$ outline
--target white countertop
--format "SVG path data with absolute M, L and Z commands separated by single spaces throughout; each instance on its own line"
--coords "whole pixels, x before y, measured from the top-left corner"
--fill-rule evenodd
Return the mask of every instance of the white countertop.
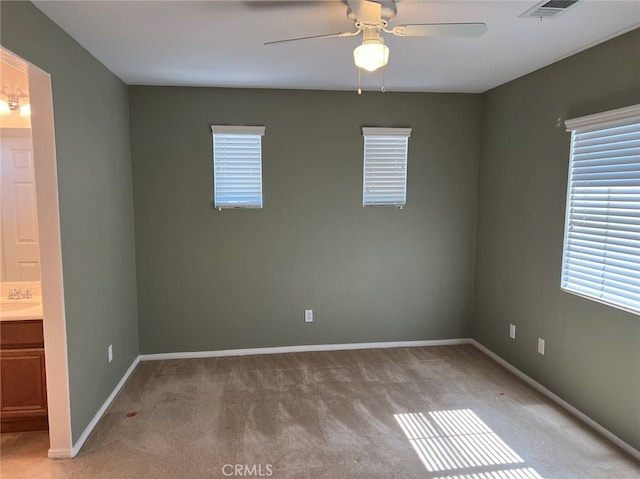
M 24 320 L 43 319 L 41 298 L 36 296 L 33 297 L 14 300 L 5 299 L 5 298 L 0 299 L 0 321 L 9 321 Z

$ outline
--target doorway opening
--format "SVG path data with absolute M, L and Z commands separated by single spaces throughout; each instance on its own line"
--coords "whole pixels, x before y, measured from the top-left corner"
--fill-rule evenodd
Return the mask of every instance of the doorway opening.
M 0 330 L 8 333 L 10 324 L 14 324 L 20 334 L 2 334 L 2 402 L 0 408 L 5 426 L 5 413 L 14 412 L 13 416 L 33 417 L 36 422 L 45 418 L 49 432 L 49 457 L 73 457 L 71 429 L 60 228 L 53 106 L 50 75 L 0 45 L 1 86 L 0 95 L 0 140 L 2 144 L 2 176 L 0 196 L 2 203 L 1 265 Z M 40 391 L 21 389 L 19 383 L 14 389 L 6 388 L 4 382 L 32 381 L 39 373 L 41 380 Z M 16 351 L 28 349 L 25 344 L 33 350 L 24 358 L 16 357 Z M 43 426 L 33 423 L 32 428 Z M 39 344 L 43 352 L 38 355 Z M 23 343 L 20 335 L 26 335 Z

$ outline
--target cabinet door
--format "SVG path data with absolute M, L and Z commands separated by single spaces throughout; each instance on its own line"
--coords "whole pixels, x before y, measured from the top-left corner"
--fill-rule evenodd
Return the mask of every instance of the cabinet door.
M 47 404 L 44 348 L 36 349 L 21 349 L 7 350 L 0 352 L 0 373 L 1 379 L 0 402 L 0 414 L 2 422 L 2 431 L 7 432 L 19 430 L 29 430 L 46 429 Z

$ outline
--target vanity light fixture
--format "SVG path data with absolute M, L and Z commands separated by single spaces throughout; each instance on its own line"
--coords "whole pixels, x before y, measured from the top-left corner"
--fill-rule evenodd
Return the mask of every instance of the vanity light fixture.
M 19 111 L 21 117 L 30 117 L 31 113 L 30 105 L 28 103 L 21 106 L 19 101 L 29 97 L 19 88 L 14 91 L 10 91 L 6 84 L 0 91 L 0 94 L 6 97 L 6 101 L 0 99 L 0 115 L 5 116 L 9 115 L 15 111 Z

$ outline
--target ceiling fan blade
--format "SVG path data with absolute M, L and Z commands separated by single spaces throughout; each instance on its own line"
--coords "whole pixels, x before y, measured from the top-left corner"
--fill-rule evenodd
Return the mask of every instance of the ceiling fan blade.
M 364 0 L 347 0 L 347 3 L 359 22 L 368 25 L 378 25 L 382 19 L 382 7 L 380 3 Z
M 482 23 L 445 23 L 441 24 L 422 24 L 398 25 L 391 30 L 391 33 L 396 36 L 421 37 L 479 37 L 485 34 L 488 30 L 486 24 Z
M 359 35 L 360 31 L 359 30 L 355 32 L 346 32 L 330 34 L 325 34 L 294 38 L 274 41 L 264 43 L 264 45 L 268 45 L 284 43 L 298 41 L 314 39 L 325 38 L 329 38 L 346 37 Z

